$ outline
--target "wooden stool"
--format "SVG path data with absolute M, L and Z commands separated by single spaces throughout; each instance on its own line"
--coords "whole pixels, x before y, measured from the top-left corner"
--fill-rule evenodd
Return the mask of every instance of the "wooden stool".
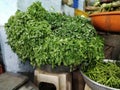
M 35 78 L 35 82 L 37 86 L 41 83 L 44 82 L 45 83 L 49 83 L 55 85 L 56 89 L 57 90 L 72 90 L 72 77 L 71 73 L 52 73 L 43 71 L 39 69 L 36 69 L 34 73 Z

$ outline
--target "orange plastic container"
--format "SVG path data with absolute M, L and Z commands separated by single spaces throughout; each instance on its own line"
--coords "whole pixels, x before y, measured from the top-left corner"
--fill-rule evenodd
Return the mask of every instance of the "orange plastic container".
M 114 11 L 110 12 L 104 12 L 93 14 L 92 13 L 89 17 L 91 18 L 91 21 L 93 25 L 95 28 L 95 29 L 100 30 L 111 32 L 120 32 L 120 11 Z

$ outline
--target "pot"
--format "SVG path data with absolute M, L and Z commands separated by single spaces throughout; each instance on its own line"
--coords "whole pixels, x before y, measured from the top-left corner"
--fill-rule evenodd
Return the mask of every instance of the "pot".
M 71 71 L 70 67 L 62 65 L 58 66 L 55 66 L 53 69 L 52 65 L 42 65 L 41 64 L 40 69 L 44 71 L 48 72 L 52 73 L 50 72 L 57 73 L 65 73 L 63 72 L 67 73 L 65 72 L 71 72 L 78 69 L 80 67 L 76 67 L 72 68 L 72 69 Z
M 52 65 L 43 65 L 39 68 L 42 70 L 49 72 L 53 72 L 57 73 L 64 72 L 69 72 L 70 70 L 70 68 L 68 67 L 63 66 L 59 66 L 52 68 Z

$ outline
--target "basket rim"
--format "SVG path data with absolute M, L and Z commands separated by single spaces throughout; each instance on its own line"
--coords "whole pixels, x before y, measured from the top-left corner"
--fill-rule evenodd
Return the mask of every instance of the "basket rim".
M 102 12 L 91 14 L 90 13 L 89 17 L 100 16 L 113 15 L 120 15 L 120 11 L 111 11 L 109 12 Z

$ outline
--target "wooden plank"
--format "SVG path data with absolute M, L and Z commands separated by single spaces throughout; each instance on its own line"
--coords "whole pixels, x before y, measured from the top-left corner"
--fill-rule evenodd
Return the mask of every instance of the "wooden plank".
M 0 90 L 14 90 L 18 89 L 21 85 L 25 84 L 28 80 L 29 79 L 25 76 L 18 74 L 12 73 L 6 72 L 8 73 L 4 73 L 0 75 Z

